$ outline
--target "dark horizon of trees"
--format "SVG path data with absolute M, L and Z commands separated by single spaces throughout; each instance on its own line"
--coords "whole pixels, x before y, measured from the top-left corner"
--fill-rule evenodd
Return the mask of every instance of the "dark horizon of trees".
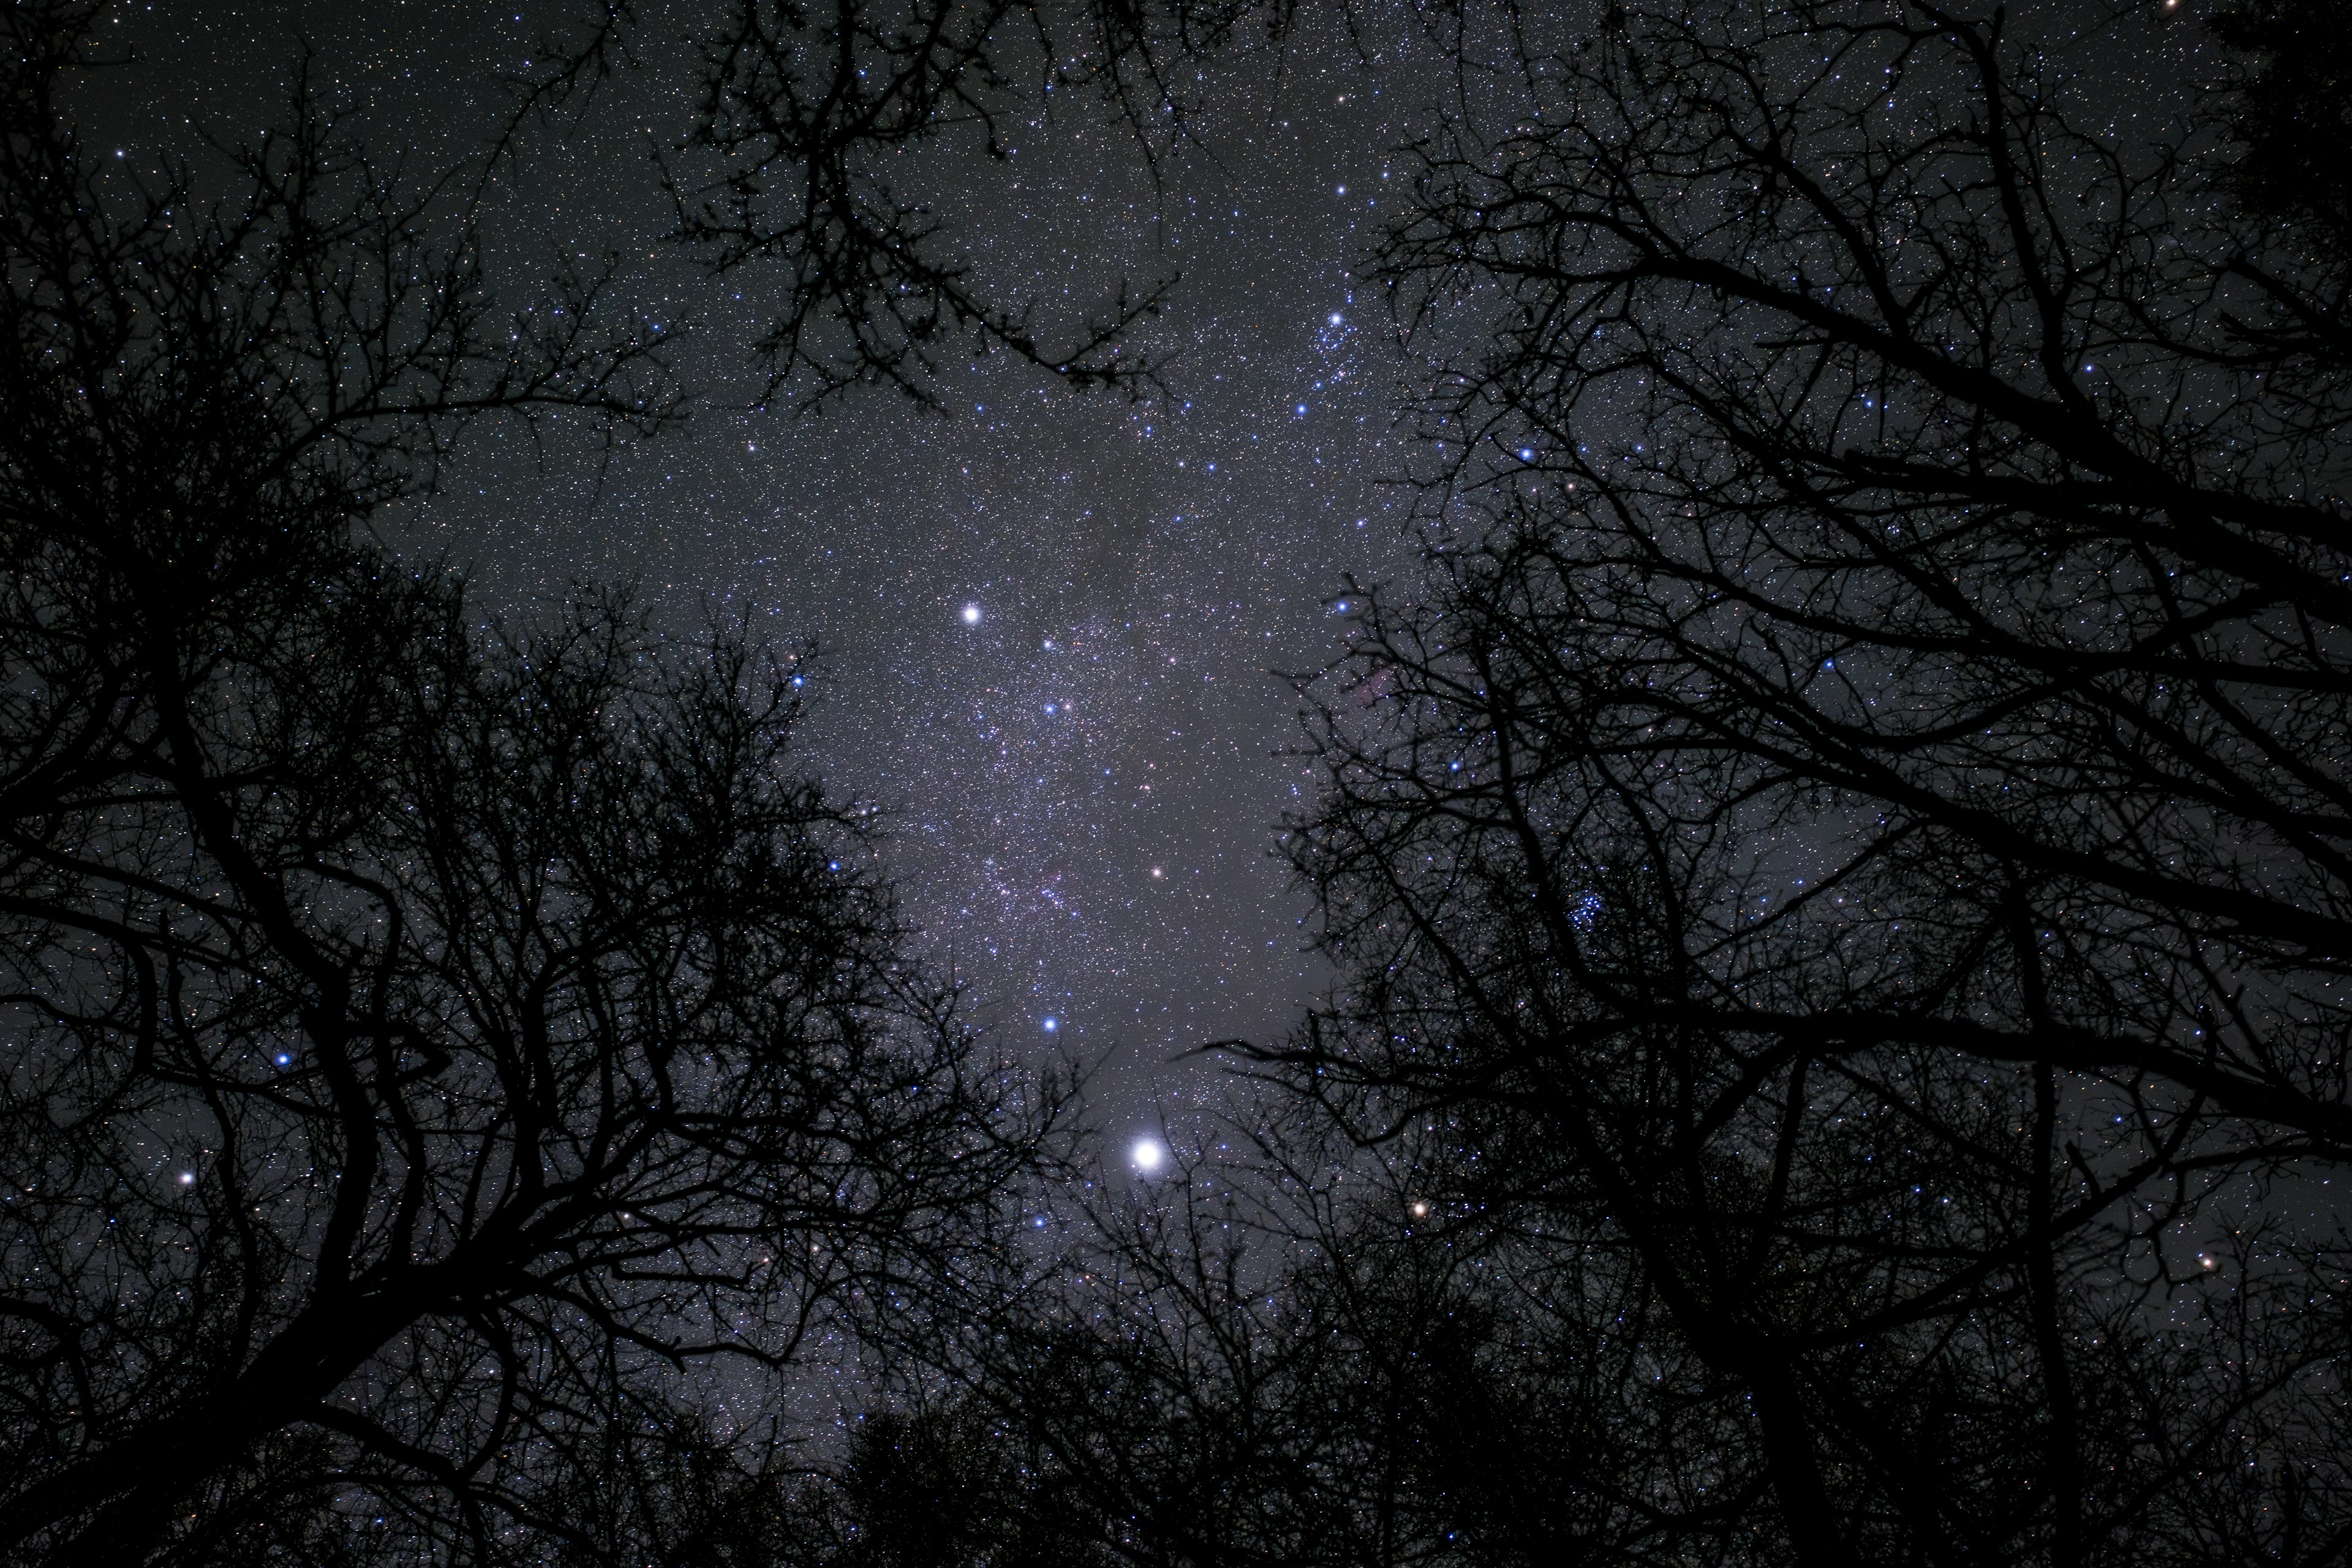
M 2182 124 L 2124 141 L 2070 62 L 2013 19 L 1913 1 L 1612 5 L 1587 37 L 1427 19 L 1466 65 L 1374 260 L 1411 342 L 1479 343 L 1422 389 L 1423 573 L 1402 591 L 1368 584 L 1347 655 L 1303 689 L 1324 790 L 1283 837 L 1340 980 L 1287 1042 L 1223 1042 L 1240 1071 L 1231 1119 L 1167 1184 L 1122 1198 L 1071 1179 L 1072 1086 L 998 1061 L 914 964 L 865 819 L 804 781 L 789 747 L 802 663 L 720 625 L 682 638 L 590 584 L 531 618 L 485 620 L 455 574 L 390 552 L 367 520 L 429 487 L 467 430 L 552 418 L 651 439 L 685 414 L 665 355 L 593 274 L 516 310 L 446 187 L 395 185 L 301 95 L 215 203 L 183 166 L 141 187 L 77 144 L 70 105 L 103 8 L 41 0 L 11 10 L 0 202 L 16 367 L 0 380 L 0 820 L 9 980 L 0 1033 L 0 1560 L 37 1563 L 635 1563 L 870 1568 L 1597 1563 L 2341 1563 L 2352 1559 L 2351 1254 L 2330 1185 L 2352 1153 L 2346 413 L 2343 29 L 2310 0 L 2250 0 L 2213 22 L 2236 71 Z M 668 178 L 688 253 L 785 301 L 758 353 L 780 401 L 888 386 L 921 400 L 950 354 L 1009 352 L 1076 385 L 1149 392 L 1150 286 L 1055 344 L 1019 302 L 983 298 L 884 160 L 978 132 L 1048 78 L 1148 134 L 1179 62 L 1300 21 L 1287 7 L 744 5 L 683 46 L 622 5 L 601 11 L 516 112 L 592 112 L 601 72 L 684 47 L 706 89 Z M 866 1369 L 875 1405 L 834 1449 L 802 1443 L 762 1396 L 829 1356 Z M 725 1427 L 711 1389 L 733 1378 L 758 1415 Z M 1008 1223 L 1042 1205 L 1068 1222 L 1050 1247 Z

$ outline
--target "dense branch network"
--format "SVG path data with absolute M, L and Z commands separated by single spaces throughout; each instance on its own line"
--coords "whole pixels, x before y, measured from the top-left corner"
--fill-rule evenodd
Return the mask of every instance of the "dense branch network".
M 649 342 L 604 332 L 593 286 L 509 319 L 488 297 L 478 240 L 422 194 L 391 187 L 301 99 L 282 132 L 235 159 L 236 194 L 208 207 L 184 170 L 142 190 L 89 158 L 65 110 L 92 13 L 26 5 L 10 13 L 4 163 L 11 371 L 0 379 L 0 920 L 6 921 L 0 1314 L 0 1553 L 52 1562 L 635 1555 L 694 1525 L 697 1474 L 760 1467 L 779 1368 L 916 1324 L 959 1291 L 1055 1107 L 977 1049 L 945 993 L 898 961 L 900 924 L 858 818 L 800 779 L 786 748 L 802 681 L 796 655 L 768 655 L 730 630 L 665 639 L 619 599 L 586 591 L 536 620 L 484 621 L 446 572 L 398 561 L 364 529 L 373 510 L 419 488 L 466 425 L 556 416 L 644 434 L 675 412 Z M 709 1392 L 730 1363 L 750 1381 L 730 1407 Z

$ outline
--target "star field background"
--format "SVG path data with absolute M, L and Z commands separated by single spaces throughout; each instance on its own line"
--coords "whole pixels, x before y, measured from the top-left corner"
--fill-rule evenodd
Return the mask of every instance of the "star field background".
M 1226 81 L 1201 83 L 1213 111 L 1149 165 L 1132 132 L 1091 100 L 1033 115 L 1003 163 L 950 142 L 919 174 L 989 290 L 1037 302 L 1046 340 L 1118 287 L 1181 274 L 1173 306 L 1139 343 L 1168 360 L 1166 399 L 1076 394 L 1003 357 L 955 367 L 935 414 L 886 391 L 855 393 L 812 415 L 761 407 L 745 347 L 760 324 L 756 278 L 713 284 L 658 238 L 671 217 L 649 152 L 684 121 L 690 59 L 652 46 L 585 109 L 526 129 L 514 166 L 488 188 L 495 276 L 520 276 L 560 257 L 618 256 L 635 307 L 676 337 L 675 367 L 701 400 L 688 426 L 605 463 L 585 444 L 475 441 L 438 497 L 384 522 L 396 540 L 468 567 L 487 608 L 529 604 L 582 579 L 630 583 L 658 616 L 687 627 L 709 607 L 817 648 L 804 755 L 836 793 L 879 809 L 891 869 L 929 952 L 963 980 L 975 1017 L 1014 1049 L 1097 1062 L 1096 1115 L 1116 1131 L 1218 1092 L 1214 1066 L 1171 1058 L 1220 1037 L 1278 1037 L 1321 983 L 1276 844 L 1276 823 L 1310 784 L 1288 672 L 1318 668 L 1336 650 L 1348 577 L 1393 577 L 1406 563 L 1393 327 L 1351 271 L 1381 216 L 1389 150 L 1409 132 L 1412 33 L 1401 25 L 1390 55 L 1370 61 L 1337 37 L 1238 51 Z M 465 160 L 496 133 L 509 104 L 495 73 L 524 67 L 566 12 L 404 2 L 354 7 L 159 6 L 124 16 L 136 62 L 107 85 L 125 142 L 172 145 L 257 135 L 283 98 L 297 49 L 372 149 L 418 170 Z M 641 21 L 648 43 L 692 35 L 692 16 L 649 8 Z
M 765 405 L 746 349 L 762 321 L 756 269 L 716 284 L 660 239 L 672 216 L 651 157 L 686 121 L 696 11 L 643 9 L 640 58 L 583 108 L 525 128 L 514 163 L 485 189 L 508 294 L 552 260 L 617 256 L 634 308 L 673 337 L 676 371 L 700 398 L 688 426 L 606 461 L 584 441 L 476 440 L 439 495 L 383 524 L 405 546 L 466 565 L 487 608 L 529 605 L 585 579 L 632 584 L 655 614 L 684 629 L 711 608 L 818 650 L 803 754 L 837 794 L 876 808 L 923 949 L 963 981 L 974 1016 L 1012 1049 L 1096 1062 L 1095 1116 L 1113 1134 L 1176 1116 L 1221 1091 L 1214 1062 L 1179 1055 L 1218 1037 L 1277 1037 L 1323 983 L 1276 841 L 1277 821 L 1312 785 L 1287 671 L 1314 670 L 1338 649 L 1349 578 L 1396 581 L 1411 571 L 1401 385 L 1425 376 L 1446 345 L 1423 339 L 1405 356 L 1385 309 L 1354 272 L 1401 187 L 1391 153 L 1427 127 L 1450 79 L 1407 10 L 1370 10 L 1354 38 L 1304 25 L 1281 47 L 1243 46 L 1201 90 L 1192 136 L 1156 142 L 1157 163 L 1097 100 L 1038 105 L 999 163 L 948 138 L 907 176 L 961 241 L 983 293 L 1036 302 L 1049 343 L 1118 288 L 1181 276 L 1171 307 L 1138 342 L 1168 360 L 1166 399 L 1076 394 L 1004 357 L 953 366 L 935 414 L 884 390 L 852 394 L 811 415 Z M 305 44 L 314 77 L 373 149 L 419 172 L 476 156 L 511 108 L 499 73 L 524 70 L 571 11 L 381 0 L 362 6 L 158 5 L 118 15 L 135 62 L 108 81 L 105 122 L 130 144 L 172 147 L 256 135 L 273 114 Z M 2118 120 L 2162 112 L 2167 62 L 2128 57 L 2110 37 Z M 1573 33 L 1592 19 L 1565 7 L 1547 20 Z

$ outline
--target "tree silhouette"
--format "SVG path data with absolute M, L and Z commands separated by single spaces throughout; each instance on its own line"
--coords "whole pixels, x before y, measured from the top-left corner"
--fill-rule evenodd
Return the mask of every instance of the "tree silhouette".
M 1613 7 L 1581 47 L 1457 27 L 1465 70 L 1381 261 L 1409 331 L 1484 334 L 1430 395 L 1426 575 L 1407 601 L 1370 591 L 1311 719 L 1326 787 L 1286 839 L 1343 980 L 1285 1046 L 1242 1048 L 1288 1096 L 1257 1114 L 1244 1170 L 1182 1167 L 1125 1208 L 1099 1197 L 1055 1271 L 1000 1226 L 1059 1108 L 977 1050 L 944 991 L 908 966 L 862 817 L 800 777 L 787 747 L 803 665 L 730 632 L 665 638 L 611 595 L 512 623 L 476 616 L 454 575 L 395 557 L 367 528 L 483 418 L 654 431 L 677 413 L 652 341 L 614 329 L 598 278 L 502 315 L 462 215 L 383 177 L 302 98 L 213 205 L 179 167 L 147 187 L 81 150 L 64 106 L 97 13 L 50 2 L 11 11 L 0 200 L 14 363 L 0 383 L 0 917 L 8 936 L 0 1011 L 0 1550 L 26 1562 L 501 1560 L 1015 1565 L 1493 1562 L 2341 1563 L 2352 1540 L 2346 1247 L 2331 1189 L 2351 1151 L 2352 784 L 2344 419 L 2352 401 L 2332 64 L 2305 5 L 2247 5 L 2217 25 L 2251 59 L 2215 124 L 2126 145 L 2093 80 L 1995 12 L 1801 2 Z M 782 279 L 765 360 L 776 381 L 928 390 L 950 346 L 992 343 L 1080 383 L 1133 383 L 1130 300 L 1058 350 L 969 280 L 887 159 L 1034 110 L 1016 69 L 1159 105 L 1166 60 L 1287 8 L 1086 9 L 1076 65 L 1033 12 L 922 5 L 714 12 L 693 134 L 670 168 L 683 237 L 719 270 Z M 793 1451 L 768 1377 L 876 1343 L 909 1395 L 826 1459 Z M 585 83 L 636 35 L 615 6 L 529 101 Z
M 385 180 L 299 97 L 283 130 L 238 157 L 233 194 L 207 206 L 184 167 L 142 188 L 79 145 L 64 101 L 91 51 L 92 8 L 45 4 L 10 11 L 0 174 L 12 363 L 0 380 L 0 919 L 7 929 L 0 1100 L 0 1552 L 26 1562 L 640 1559 L 719 1506 L 775 1429 L 759 1375 L 848 1335 L 919 1332 L 926 1310 L 952 1293 L 1053 1110 L 975 1051 L 945 994 L 897 960 L 898 923 L 858 817 L 797 776 L 785 746 L 803 676 L 723 627 L 686 642 L 656 637 L 618 599 L 588 592 L 532 622 L 484 621 L 447 572 L 395 559 L 366 529 L 375 509 L 416 490 L 468 422 L 558 416 L 643 432 L 674 414 L 650 342 L 606 328 L 596 279 L 512 316 L 496 310 L 463 223 Z
M 1346 982 L 1292 1047 L 1262 1054 L 1368 1142 L 1422 1128 L 1422 1181 L 1491 1224 L 1540 1228 L 1607 1279 L 1581 1322 L 1640 1321 L 1657 1368 L 1648 1413 L 1685 1425 L 1623 1434 L 1715 1471 L 1666 1511 L 1694 1525 L 1747 1494 L 1745 1557 L 1811 1561 L 2332 1561 L 2347 1538 L 2341 1221 L 2316 1194 L 2352 1149 L 2346 1078 L 2347 718 L 2342 266 L 2326 212 L 2245 214 L 2228 144 L 2118 142 L 2086 82 L 1990 18 L 1921 5 L 1627 7 L 1582 48 L 1507 60 L 1525 102 L 1459 114 L 1419 149 L 1418 207 L 1387 241 L 1383 266 L 1408 326 L 1432 332 L 1472 311 L 1492 335 L 1434 391 L 1428 580 L 1407 605 L 1371 595 L 1318 714 L 1326 795 L 1290 840 Z
M 804 408 L 862 384 L 891 387 L 926 406 L 940 406 L 939 376 L 951 357 L 1009 353 L 1077 388 L 1115 387 L 1140 396 L 1160 387 L 1162 362 L 1136 338 L 1171 297 L 1177 279 L 1117 281 L 1070 319 L 1039 326 L 1037 306 L 976 275 L 972 258 L 999 237 L 954 227 L 940 203 L 988 164 L 1008 165 L 1031 126 L 1101 109 L 1129 133 L 1138 159 L 1154 172 L 1170 138 L 1186 136 L 1197 75 L 1174 68 L 1226 50 L 1255 23 L 1279 41 L 1294 19 L 1290 0 L 1219 0 L 1029 6 L 1001 0 L 834 0 L 817 5 L 730 0 L 664 16 L 657 32 L 631 0 L 604 0 L 583 26 L 542 43 L 540 69 L 521 81 L 523 114 L 586 100 L 623 64 L 645 64 L 690 84 L 691 111 L 675 144 L 660 150 L 662 177 L 677 216 L 671 237 L 709 272 L 761 292 L 767 322 L 751 346 L 771 399 L 790 395 Z

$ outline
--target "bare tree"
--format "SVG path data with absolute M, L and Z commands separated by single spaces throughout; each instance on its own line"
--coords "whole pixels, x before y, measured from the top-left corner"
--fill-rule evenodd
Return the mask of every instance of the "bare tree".
M 8 13 L 0 172 L 11 363 L 0 380 L 0 919 L 7 930 L 0 1029 L 0 1553 L 22 1562 L 639 1560 L 715 1518 L 751 1448 L 780 1439 L 761 1396 L 765 1375 L 844 1337 L 916 1331 L 988 1240 L 1006 1186 L 1032 1168 L 1050 1107 L 976 1051 L 944 994 L 894 956 L 898 924 L 860 818 L 799 777 L 785 747 L 803 674 L 724 630 L 678 643 L 595 593 L 530 624 L 484 623 L 447 572 L 395 559 L 366 531 L 373 510 L 416 489 L 468 421 L 562 416 L 644 431 L 674 414 L 648 342 L 604 330 L 596 282 L 511 316 L 493 306 L 473 237 L 432 198 L 389 184 L 302 99 L 281 132 L 239 156 L 232 195 L 207 206 L 178 167 L 143 188 L 79 145 L 65 100 L 90 52 L 93 8 L 47 3 Z
M 944 141 L 946 155 L 1003 162 L 1012 157 L 1008 121 L 1044 111 L 1048 85 L 1076 86 L 1041 8 L 997 0 L 975 6 L 945 0 L 882 5 L 844 0 L 821 8 L 740 0 L 702 44 L 699 96 L 685 146 L 668 171 L 679 214 L 677 235 L 719 275 L 779 273 L 784 304 L 754 346 L 768 370 L 771 396 L 807 372 L 816 398 L 858 383 L 882 383 L 933 405 L 944 355 L 1006 352 L 1081 387 L 1154 385 L 1159 366 L 1129 348 L 1134 328 L 1160 309 L 1174 284 L 1171 278 L 1132 294 L 1126 283 L 1065 342 L 1049 344 L 1034 326 L 1034 304 L 1013 304 L 973 285 L 970 260 L 892 156 Z
M 1425 1182 L 1602 1268 L 1656 1352 L 1658 1401 L 1711 1434 L 1714 1502 L 1758 1479 L 1742 1554 L 1773 1561 L 2336 1561 L 2352 1533 L 2341 1412 L 2346 1275 L 2340 1218 L 2317 1194 L 2352 1150 L 2345 994 L 2352 673 L 2347 663 L 2345 271 L 2325 213 L 2244 215 L 2228 136 L 2126 144 L 2106 132 L 2087 83 L 1990 17 L 1920 4 L 1625 7 L 1580 49 L 1513 56 L 1435 138 L 1384 263 L 1409 325 L 1481 311 L 1492 339 L 1433 392 L 1429 429 L 1445 447 L 1423 588 L 1402 607 L 1372 595 L 1320 715 L 1328 790 L 1291 840 L 1347 983 L 1292 1047 L 1265 1054 L 1366 1140 L 1426 1128 Z
M 1023 5 L 1008 0 L 833 0 L 820 5 L 729 0 L 666 19 L 656 36 L 629 0 L 609 0 L 571 36 L 550 38 L 537 53 L 546 64 L 521 83 L 525 113 L 586 99 L 624 62 L 667 73 L 691 58 L 691 111 L 675 143 L 659 149 L 663 181 L 677 208 L 674 239 L 702 266 L 773 302 L 753 350 L 772 398 L 790 395 L 807 406 L 857 385 L 884 385 L 938 407 L 940 374 L 954 357 L 1009 353 L 1076 387 L 1117 387 L 1139 396 L 1160 386 L 1162 363 L 1136 336 L 1171 296 L 1174 275 L 1139 285 L 1123 279 L 1090 305 L 1041 328 L 1036 303 L 975 279 L 973 253 L 1006 237 L 953 227 L 937 203 L 989 164 L 1007 165 L 1033 126 L 1102 111 L 1129 135 L 1139 163 L 1153 172 L 1171 140 L 1188 134 L 1193 74 L 1173 67 L 1223 51 L 1256 22 L 1279 39 L 1296 10 L 1287 0 Z

